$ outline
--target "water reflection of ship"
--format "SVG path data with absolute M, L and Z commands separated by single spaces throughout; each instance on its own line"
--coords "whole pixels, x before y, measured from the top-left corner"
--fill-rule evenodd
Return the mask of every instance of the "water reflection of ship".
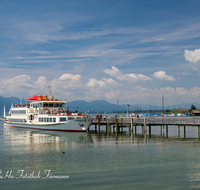
M 93 143 L 93 141 L 91 135 L 87 133 L 65 133 L 57 131 L 43 131 L 24 129 L 15 128 L 11 128 L 7 127 L 9 128 L 4 128 L 4 133 L 5 139 L 9 140 L 16 145 L 19 144 L 31 144 L 50 143 Z

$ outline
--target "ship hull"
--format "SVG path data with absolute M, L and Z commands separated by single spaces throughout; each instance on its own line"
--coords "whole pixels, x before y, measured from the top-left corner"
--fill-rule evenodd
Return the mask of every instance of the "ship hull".
M 31 129 L 38 130 L 51 131 L 55 131 L 72 132 L 87 132 L 88 128 L 92 122 L 92 119 L 85 119 L 85 121 L 79 122 L 73 120 L 69 120 L 65 122 L 53 124 L 32 124 L 18 123 L 6 122 L 4 123 L 4 127 L 13 127 L 18 128 Z

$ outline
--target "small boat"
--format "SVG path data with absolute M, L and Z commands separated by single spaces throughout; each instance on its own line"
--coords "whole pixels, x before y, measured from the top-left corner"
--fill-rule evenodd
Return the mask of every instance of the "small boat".
M 6 118 L 5 106 L 4 104 L 3 114 L 3 118 L 0 118 L 0 120 L 5 120 Z
M 50 131 L 54 131 L 77 132 L 87 132 L 88 128 L 92 122 L 92 118 L 88 117 L 84 112 L 83 114 L 76 112 L 72 112 L 67 109 L 65 109 L 65 105 L 66 101 L 62 101 L 57 99 L 54 99 L 51 95 L 51 91 L 49 86 L 50 98 L 47 97 L 47 95 L 42 96 L 42 95 L 32 97 L 27 99 L 31 104 L 20 104 L 12 105 L 10 109 L 10 113 L 6 116 L 6 120 L 4 122 L 4 127 L 11 127 L 31 129 Z

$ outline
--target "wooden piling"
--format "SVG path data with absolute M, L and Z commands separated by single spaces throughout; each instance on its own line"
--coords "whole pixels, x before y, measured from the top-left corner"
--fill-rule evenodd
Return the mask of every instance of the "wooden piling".
M 131 118 L 131 133 L 133 133 L 133 118 Z
M 168 125 L 166 125 L 166 136 L 168 139 Z
M 100 134 L 100 117 L 98 117 L 98 134 Z
M 146 129 L 146 118 L 144 118 L 144 132 L 148 131 Z
M 149 137 L 151 137 L 151 125 L 149 125 L 149 129 L 148 134 L 149 132 Z
M 116 118 L 115 120 L 115 124 L 116 130 L 115 130 L 117 134 L 118 130 L 118 119 Z
M 141 125 L 142 135 L 144 135 L 144 125 Z
M 108 136 L 110 132 L 110 129 L 109 118 L 107 118 L 107 131 L 106 129 Z
M 180 138 L 180 125 L 178 125 L 178 138 Z
M 186 138 L 186 126 L 184 124 L 184 138 Z
M 162 125 L 160 125 L 160 135 L 162 138 Z

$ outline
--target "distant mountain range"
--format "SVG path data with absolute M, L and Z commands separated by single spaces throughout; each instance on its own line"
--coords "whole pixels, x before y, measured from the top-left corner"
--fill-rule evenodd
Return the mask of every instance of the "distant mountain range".
M 87 102 L 82 100 L 78 100 L 76 101 L 68 102 L 67 101 L 66 106 L 68 106 L 70 110 L 76 110 L 78 106 L 78 111 L 83 112 L 89 110 L 92 112 L 126 112 L 128 108 L 129 113 L 130 112 L 136 111 L 140 112 L 144 110 L 154 111 L 157 110 L 163 110 L 162 105 L 158 106 L 159 105 L 141 104 L 130 105 L 124 104 L 120 105 L 112 104 L 104 100 L 96 100 L 91 102 Z M 200 104 L 199 104 L 195 102 L 193 103 L 184 103 L 172 105 L 168 105 L 164 106 L 165 111 L 167 109 L 171 110 L 181 108 L 186 109 L 190 109 L 192 104 L 198 108 L 200 108 Z
M 132 111 L 140 112 L 143 110 L 155 111 L 156 110 L 162 110 L 162 106 L 146 104 L 139 104 L 131 105 L 127 106 L 127 104 L 120 105 L 112 104 L 104 100 L 96 100 L 91 102 L 87 102 L 82 100 L 77 100 L 75 101 L 67 102 L 66 105 L 67 108 L 68 106 L 70 110 L 74 111 L 78 109 L 79 112 L 84 112 L 88 110 L 91 110 L 89 111 L 95 113 L 100 112 L 119 112 L 126 112 L 128 108 L 128 110 L 134 112 Z M 20 99 L 16 97 L 5 98 L 5 97 L 0 96 L 0 115 L 4 114 L 3 113 L 3 108 L 5 104 L 6 110 L 8 113 L 11 105 L 11 103 L 16 104 L 20 104 Z M 188 109 L 190 109 L 192 104 L 196 106 L 198 108 L 200 108 L 200 104 L 196 103 L 181 103 L 183 104 L 169 105 L 164 107 L 165 111 L 167 109 L 171 110 L 179 108 Z
M 9 112 L 10 106 L 11 108 L 11 103 L 15 104 L 19 104 L 20 103 L 20 99 L 15 97 L 6 98 L 1 96 L 0 97 L 0 115 L 4 114 L 3 113 L 3 109 L 5 104 L 6 112 Z

